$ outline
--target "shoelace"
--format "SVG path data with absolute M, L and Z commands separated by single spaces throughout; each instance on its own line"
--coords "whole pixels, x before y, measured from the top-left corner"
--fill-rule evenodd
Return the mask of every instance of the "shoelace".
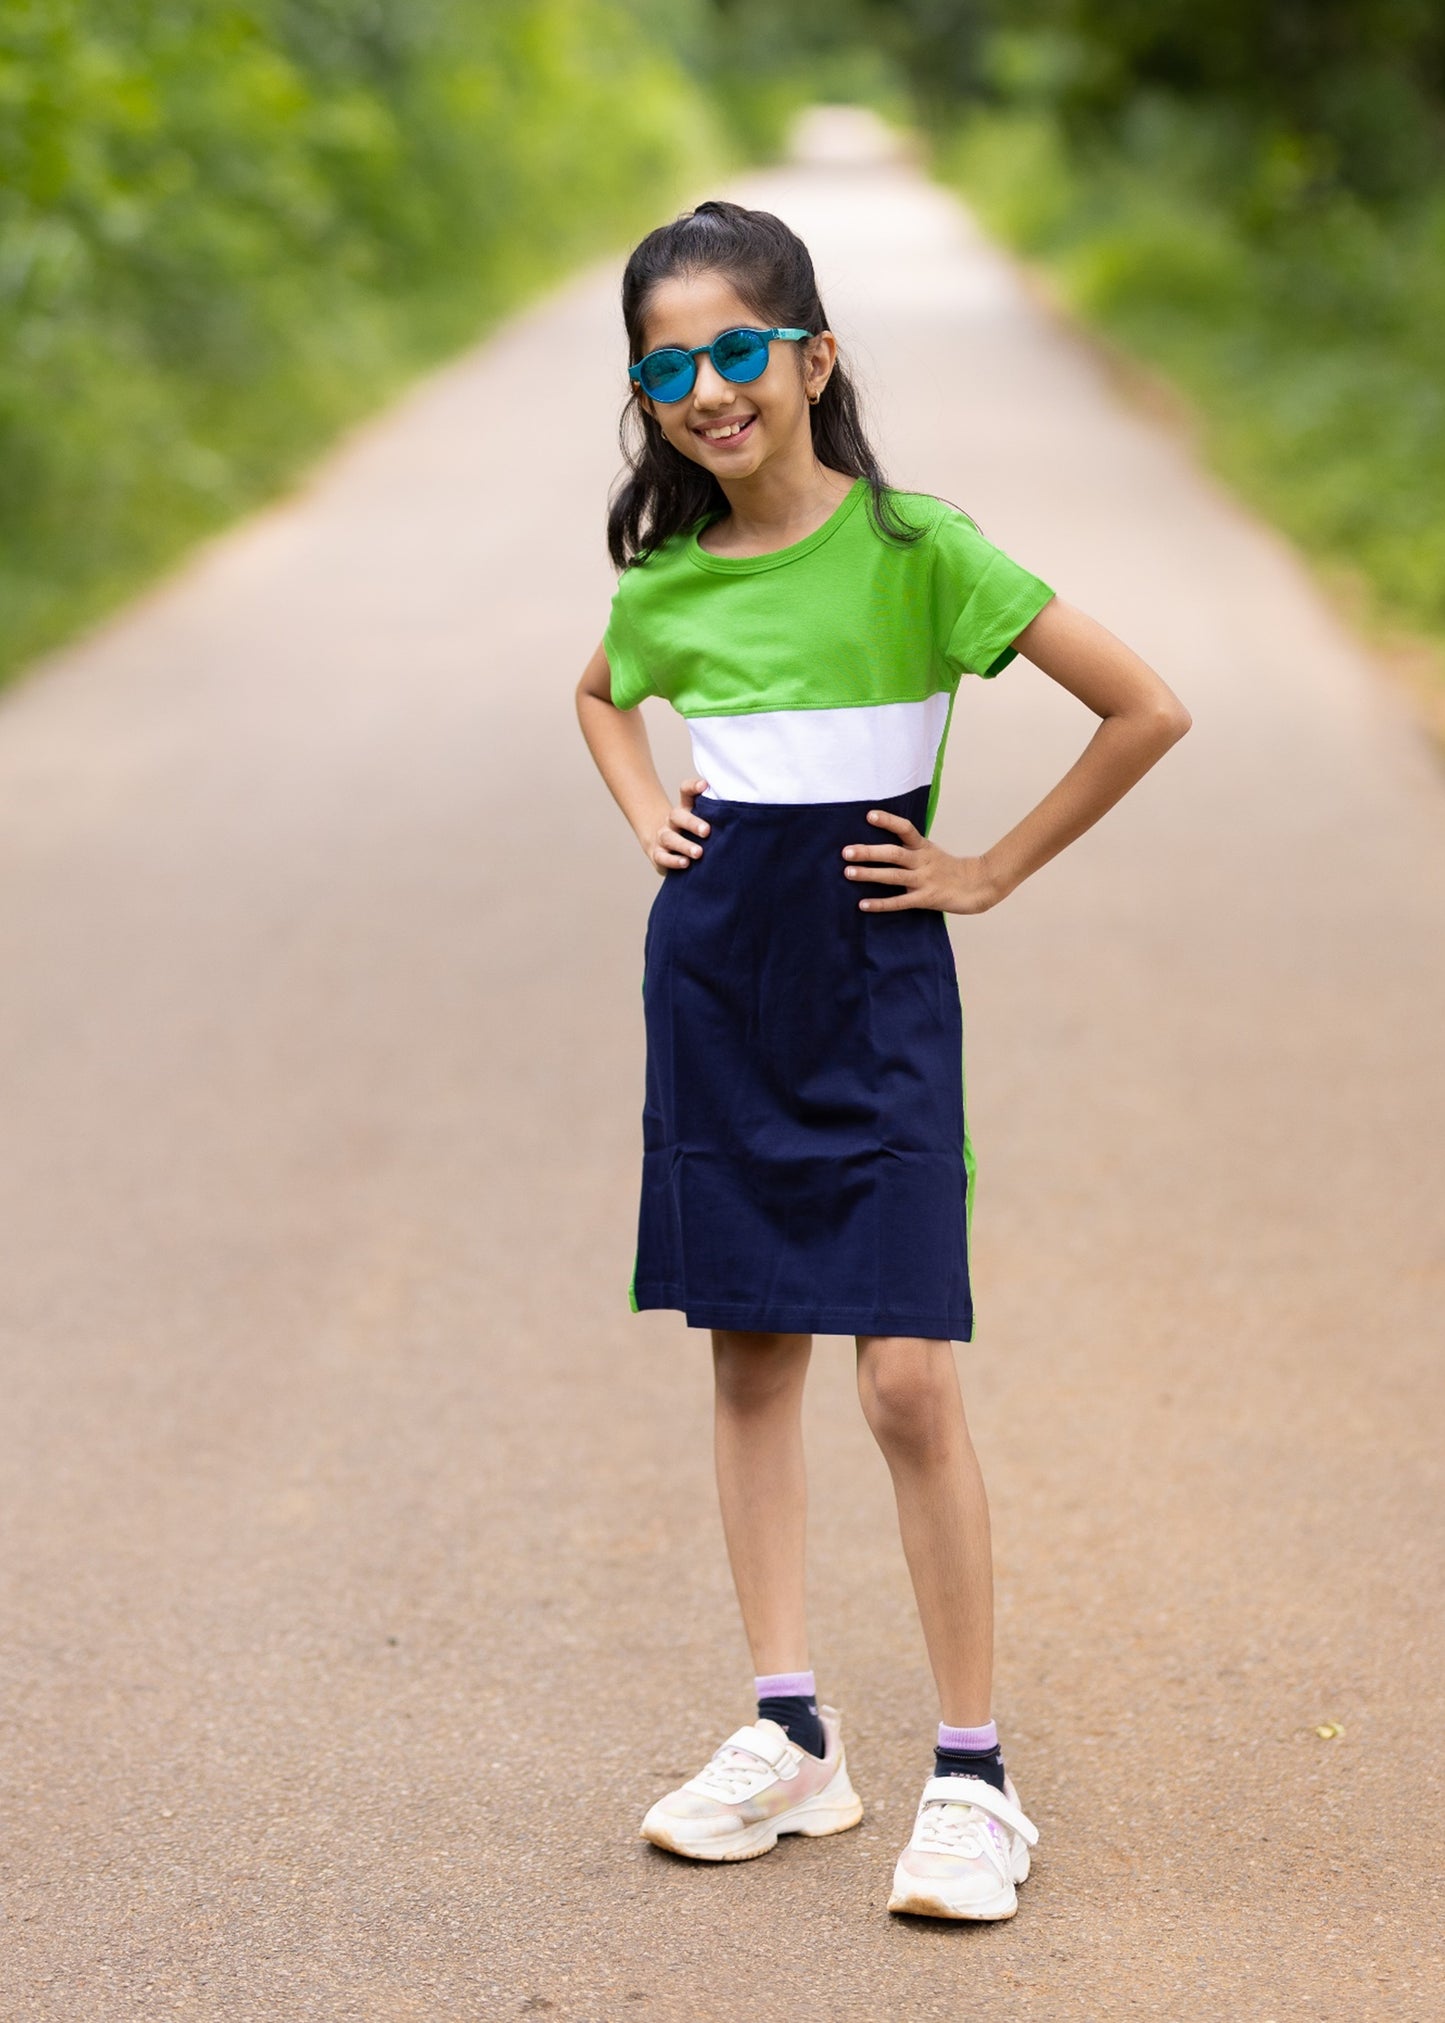
M 915 1830 L 914 1845 L 921 1851 L 944 1854 L 966 1859 L 975 1859 L 986 1852 L 996 1865 L 1002 1866 L 1002 1852 L 993 1834 L 989 1832 L 987 1817 L 974 1806 L 935 1802 L 925 1807 Z
M 717 1751 L 694 1781 L 696 1786 L 706 1786 L 709 1794 L 717 1797 L 726 1803 L 732 1803 L 749 1794 L 749 1788 L 772 1778 L 776 1773 L 771 1765 L 747 1752 L 724 1746 Z

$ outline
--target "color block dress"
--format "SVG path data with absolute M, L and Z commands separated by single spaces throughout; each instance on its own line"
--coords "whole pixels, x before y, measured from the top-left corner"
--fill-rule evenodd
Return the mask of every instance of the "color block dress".
M 893 839 L 865 817 L 873 807 L 901 812 L 927 834 L 934 814 L 954 699 L 962 674 L 993 676 L 1015 656 L 1012 642 L 1054 593 L 986 539 L 962 511 L 928 494 L 894 491 L 893 502 L 924 538 L 904 546 L 876 530 L 867 481 L 859 479 L 821 527 L 788 548 L 749 558 L 713 556 L 697 543 L 702 524 L 665 542 L 620 576 L 604 639 L 614 704 L 625 710 L 656 694 L 688 720 L 696 773 L 709 784 L 694 808 L 711 826 L 699 859 L 663 874 L 645 928 L 642 993 L 647 1047 L 638 1241 L 628 1297 L 632 1309 L 679 1309 L 691 1327 L 974 1339 L 969 1247 L 975 1173 L 964 1108 L 962 1011 L 946 916 L 937 910 L 861 911 L 859 898 L 895 896 L 903 887 L 845 877 L 842 847 Z

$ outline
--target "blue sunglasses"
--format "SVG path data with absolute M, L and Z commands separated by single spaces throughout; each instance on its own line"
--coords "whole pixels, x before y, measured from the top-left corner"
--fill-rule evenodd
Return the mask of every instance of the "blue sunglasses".
M 663 403 L 677 402 L 691 392 L 697 380 L 697 356 L 707 353 L 719 375 L 733 383 L 748 383 L 759 378 L 767 365 L 771 340 L 799 340 L 815 334 L 804 329 L 786 328 L 763 330 L 740 327 L 721 332 L 711 343 L 692 348 L 668 347 L 653 351 L 628 368 L 628 376 L 653 400 Z

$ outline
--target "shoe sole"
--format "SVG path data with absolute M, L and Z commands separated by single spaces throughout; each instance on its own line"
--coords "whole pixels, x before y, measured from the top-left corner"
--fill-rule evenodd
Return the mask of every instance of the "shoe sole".
M 1002 1921 L 1014 1916 L 1017 1910 L 1017 1896 L 1012 1890 L 987 1904 L 959 1907 L 940 1897 L 929 1896 L 918 1892 L 891 1895 L 887 1908 L 890 1913 L 897 1915 L 914 1915 L 954 1921 Z
M 1031 1867 L 1027 1846 L 1022 1846 L 1014 1860 L 1012 1880 L 995 1897 L 982 1904 L 960 1905 L 951 1901 L 945 1893 L 932 1894 L 916 1879 L 906 1878 L 900 1888 L 899 1874 L 895 1872 L 893 1892 L 886 1907 L 890 1913 L 969 1921 L 1002 1921 L 1015 1915 L 1017 1908 L 1016 1885 L 1027 1879 Z
M 864 1806 L 843 1771 L 841 1789 L 837 1775 L 828 1787 L 790 1812 L 743 1827 L 733 1835 L 716 1837 L 702 1843 L 689 1844 L 677 1832 L 680 1824 L 649 1812 L 640 1828 L 640 1836 L 655 1845 L 690 1859 L 723 1862 L 754 1859 L 772 1850 L 782 1834 L 795 1833 L 814 1838 L 847 1830 L 861 1822 Z

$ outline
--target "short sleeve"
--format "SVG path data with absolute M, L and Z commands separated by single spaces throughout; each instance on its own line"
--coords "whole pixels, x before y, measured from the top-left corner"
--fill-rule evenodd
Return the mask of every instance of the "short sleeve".
M 633 708 L 646 697 L 658 693 L 649 678 L 636 640 L 634 627 L 625 606 L 620 583 L 613 599 L 608 623 L 602 642 L 609 666 L 611 698 L 615 706 L 623 711 Z
M 1055 594 L 1051 587 L 992 544 L 963 513 L 950 506 L 935 528 L 933 538 L 933 606 L 944 660 L 956 672 L 992 677 L 1016 657 L 1015 638 Z

